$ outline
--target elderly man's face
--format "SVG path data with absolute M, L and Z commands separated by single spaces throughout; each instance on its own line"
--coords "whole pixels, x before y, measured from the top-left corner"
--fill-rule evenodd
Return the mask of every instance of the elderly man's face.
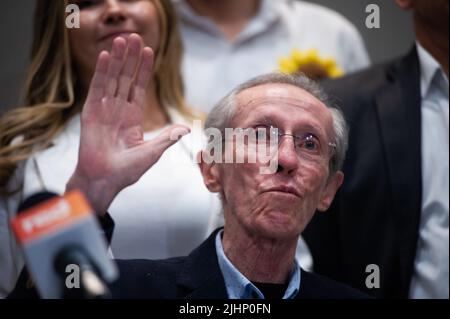
M 251 233 L 266 237 L 278 239 L 297 236 L 301 233 L 312 217 L 316 209 L 323 210 L 327 209 L 343 179 L 341 171 L 330 176 L 329 165 L 330 156 L 328 152 L 321 160 L 313 160 L 302 157 L 291 136 L 281 136 L 278 150 L 278 171 L 273 174 L 261 174 L 260 169 L 263 163 L 225 164 L 213 164 L 206 169 L 202 168 L 206 184 L 210 190 L 221 193 L 224 207 L 225 225 L 238 225 Z M 327 150 L 329 142 L 333 142 L 333 122 L 331 113 L 324 104 L 305 91 L 294 86 L 282 84 L 268 84 L 245 90 L 237 96 L 238 109 L 230 125 L 235 128 L 250 128 L 262 125 L 271 125 L 286 133 L 297 134 L 312 133 Z

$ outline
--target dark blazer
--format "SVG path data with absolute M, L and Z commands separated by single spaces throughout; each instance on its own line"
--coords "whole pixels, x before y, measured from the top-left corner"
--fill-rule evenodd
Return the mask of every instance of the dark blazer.
M 344 168 L 345 180 L 329 212 L 316 214 L 304 234 L 313 256 L 315 271 L 343 282 L 378 297 L 407 297 L 415 259 L 421 208 L 421 155 L 420 76 L 417 52 L 414 48 L 408 55 L 398 60 L 363 71 L 338 80 L 323 83 L 325 91 L 331 95 L 342 108 L 350 127 L 349 148 Z M 380 289 L 367 289 L 365 283 L 367 275 L 365 267 L 371 263 L 380 266 Z
M 215 246 L 215 238 L 218 231 L 217 229 L 209 238 L 188 256 L 155 261 L 147 260 L 117 260 L 120 275 L 120 279 L 111 287 L 114 298 L 129 299 L 138 299 L 142 298 L 151 299 L 176 299 L 180 298 L 193 299 L 228 299 L 225 284 L 218 264 Z M 302 299 L 309 298 L 319 299 L 328 298 L 366 298 L 369 297 L 351 288 L 324 277 L 301 270 L 301 279 L 300 292 L 297 297 Z M 22 298 L 37 297 L 36 292 L 25 289 L 27 274 L 23 272 L 14 291 L 10 294 L 9 298 Z

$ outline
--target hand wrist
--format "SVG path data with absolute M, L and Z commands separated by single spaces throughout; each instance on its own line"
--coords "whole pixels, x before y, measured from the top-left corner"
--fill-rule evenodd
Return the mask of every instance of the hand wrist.
M 66 185 L 66 192 L 76 189 L 80 191 L 84 194 L 95 213 L 101 216 L 105 216 L 110 205 L 118 192 L 114 190 L 111 184 L 106 181 L 92 181 L 82 176 L 75 171 L 75 172 L 70 179 Z

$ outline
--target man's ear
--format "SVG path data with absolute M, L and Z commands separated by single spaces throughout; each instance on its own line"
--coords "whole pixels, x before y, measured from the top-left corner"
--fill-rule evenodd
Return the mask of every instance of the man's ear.
M 413 4 L 411 0 L 395 0 L 397 4 L 401 9 L 405 10 L 409 10 L 413 8 Z
M 344 175 L 342 171 L 337 171 L 334 175 L 330 177 L 325 188 L 318 206 L 318 210 L 322 212 L 327 210 L 330 206 L 334 198 L 337 191 L 340 187 L 342 184 L 344 179 Z
M 222 190 L 219 175 L 219 169 L 217 163 L 214 162 L 210 163 L 205 162 L 203 158 L 203 151 L 199 151 L 197 155 L 197 161 L 199 164 L 200 170 L 202 174 L 204 183 L 210 192 L 217 193 Z

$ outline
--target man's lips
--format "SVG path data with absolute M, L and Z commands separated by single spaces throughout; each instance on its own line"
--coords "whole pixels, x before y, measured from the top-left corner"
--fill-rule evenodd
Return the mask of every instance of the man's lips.
M 289 186 L 278 186 L 276 187 L 272 187 L 263 191 L 263 193 L 270 192 L 278 192 L 283 193 L 290 194 L 294 195 L 298 197 L 301 197 L 301 195 L 298 190 L 293 187 Z

